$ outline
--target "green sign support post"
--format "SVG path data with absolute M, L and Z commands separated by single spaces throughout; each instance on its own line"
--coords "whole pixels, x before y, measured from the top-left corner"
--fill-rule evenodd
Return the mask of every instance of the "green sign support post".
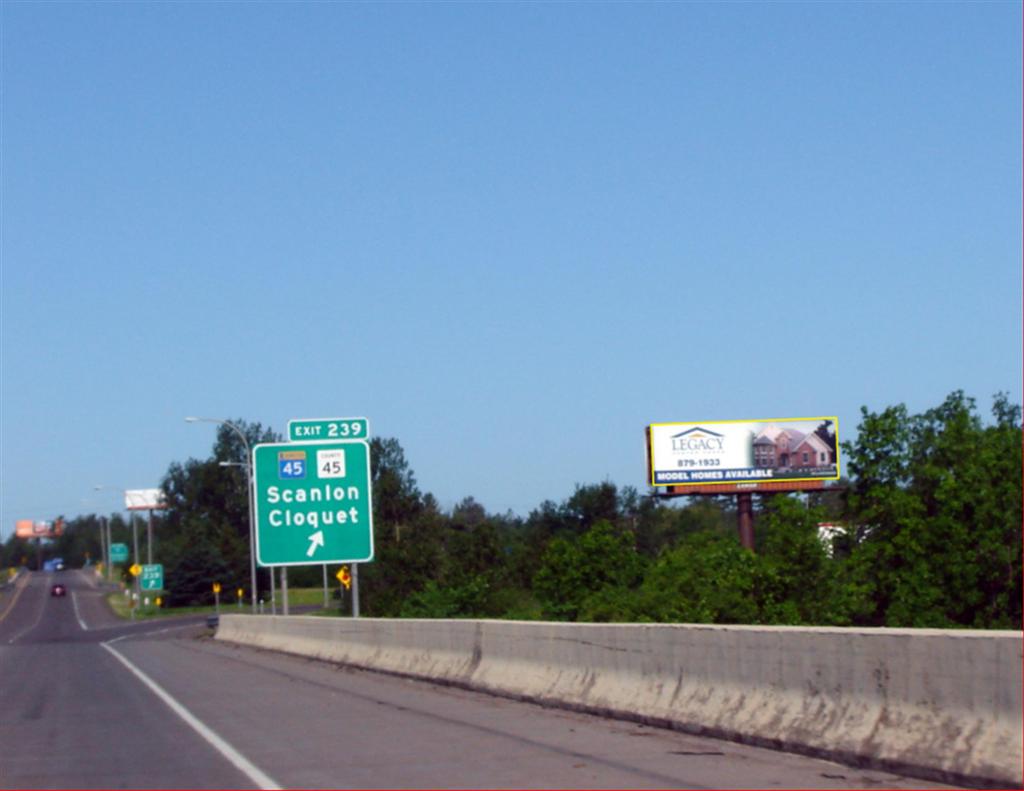
M 257 563 L 262 566 L 312 565 L 367 562 L 373 559 L 372 503 L 369 445 L 364 439 L 332 442 L 293 442 L 256 445 L 253 450 L 254 489 Z

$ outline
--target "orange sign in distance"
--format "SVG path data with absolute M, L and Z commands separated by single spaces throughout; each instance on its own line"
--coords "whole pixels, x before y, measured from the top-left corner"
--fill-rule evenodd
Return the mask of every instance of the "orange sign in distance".
M 219 594 L 221 591 L 221 584 L 218 582 L 214 582 L 212 586 L 212 589 L 215 594 Z
M 335 576 L 344 587 L 348 590 L 351 586 L 351 577 L 347 566 L 342 566 L 341 568 Z

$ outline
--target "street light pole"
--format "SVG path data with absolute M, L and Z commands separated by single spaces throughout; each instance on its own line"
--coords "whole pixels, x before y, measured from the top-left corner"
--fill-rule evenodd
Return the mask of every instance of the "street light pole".
M 253 523 L 252 460 L 252 452 L 248 441 L 245 435 L 237 425 L 225 419 L 194 417 L 186 417 L 185 421 L 190 423 L 201 422 L 209 422 L 227 426 L 236 433 L 241 440 L 246 451 L 246 484 L 249 530 L 249 542 L 252 614 L 256 614 L 257 610 L 256 570 Z
M 105 577 L 109 574 L 109 550 L 106 535 L 106 517 L 100 514 L 99 519 L 99 528 L 100 534 L 102 563 Z
M 107 571 L 107 580 L 110 581 L 110 553 L 111 535 L 109 521 L 105 516 L 101 517 L 105 523 L 107 552 L 105 560 Z M 138 563 L 139 559 L 138 552 L 137 539 L 134 535 L 135 531 L 134 516 L 130 510 L 128 512 L 133 532 L 134 555 L 133 562 Z M 126 497 L 127 490 L 118 487 L 102 485 L 94 485 L 94 491 L 108 490 L 119 491 Z M 138 583 L 135 590 L 138 594 Z M 136 584 L 139 580 L 136 576 Z
M 106 574 L 107 582 L 111 581 L 112 572 L 111 567 L 111 542 L 112 536 L 111 532 L 110 521 L 108 517 L 104 516 L 104 524 L 106 536 L 107 557 L 106 558 Z

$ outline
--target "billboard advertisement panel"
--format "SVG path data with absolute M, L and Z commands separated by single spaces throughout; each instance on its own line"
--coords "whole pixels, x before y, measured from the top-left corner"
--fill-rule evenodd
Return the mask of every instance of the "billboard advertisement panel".
M 44 521 L 22 520 L 17 520 L 15 533 L 18 538 L 53 538 L 61 535 L 63 531 L 63 523 L 59 518 L 56 522 Z
M 125 506 L 127 510 L 157 510 L 166 508 L 165 496 L 161 489 L 141 489 L 137 490 L 125 490 Z
M 659 423 L 649 425 L 649 459 L 651 486 L 689 486 L 770 481 L 834 480 L 839 479 L 838 422 L 836 417 L 817 417 L 766 420 Z

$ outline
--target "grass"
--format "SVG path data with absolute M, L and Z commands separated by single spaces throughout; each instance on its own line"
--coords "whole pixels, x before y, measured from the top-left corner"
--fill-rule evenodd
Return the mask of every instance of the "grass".
M 305 588 L 295 588 L 289 587 L 289 606 L 315 605 L 323 607 L 323 587 Z M 328 608 L 338 608 L 338 600 L 333 595 L 335 591 L 329 588 Z M 276 604 L 280 607 L 283 600 L 282 591 L 278 588 L 275 598 Z
M 325 615 L 339 615 L 339 601 L 335 598 L 329 598 L 329 607 L 323 610 L 323 587 L 315 588 L 289 588 L 289 606 L 317 606 L 322 609 L 302 614 Z M 150 595 L 150 604 L 140 604 L 135 613 L 135 620 L 148 619 L 195 614 L 213 614 L 218 611 L 213 605 L 178 607 L 157 607 L 154 603 L 154 597 Z M 112 610 L 117 617 L 124 619 L 131 619 L 131 602 L 124 591 L 108 594 L 107 600 Z M 219 612 L 223 614 L 251 612 L 249 604 L 245 601 L 240 607 L 233 593 L 226 595 L 222 594 Z M 282 608 L 282 591 L 278 590 L 275 597 L 278 613 Z M 263 606 L 265 614 L 271 612 L 271 605 L 268 596 Z M 350 610 L 351 604 L 347 602 L 346 606 Z

